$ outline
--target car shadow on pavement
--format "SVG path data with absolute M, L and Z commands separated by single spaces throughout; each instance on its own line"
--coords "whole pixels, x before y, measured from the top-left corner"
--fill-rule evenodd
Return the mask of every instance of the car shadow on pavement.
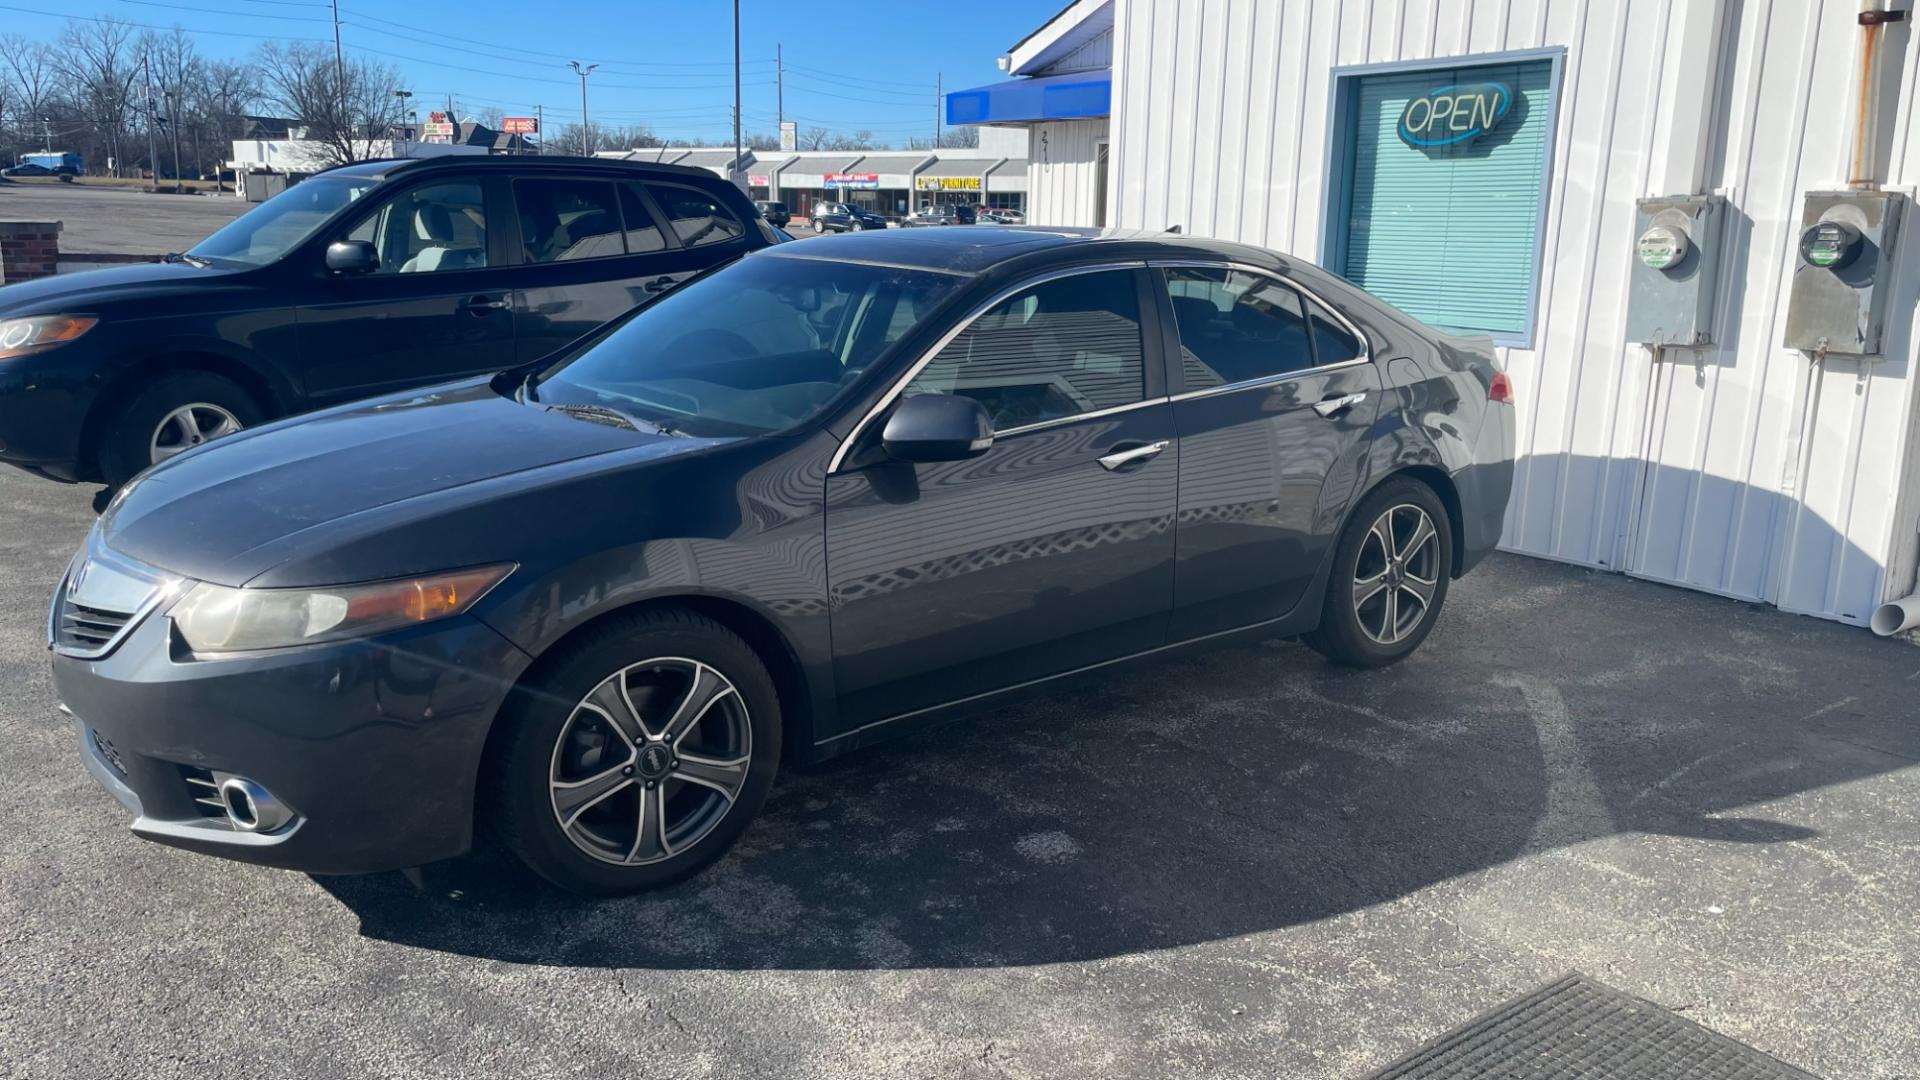
M 1920 762 L 1920 743 L 1908 718 L 1917 658 L 1911 647 L 1762 608 L 1531 560 L 1496 556 L 1497 571 L 1464 578 L 1436 635 L 1414 659 L 1383 672 L 1345 672 L 1290 641 L 1159 660 L 1064 681 L 1052 693 L 813 769 L 788 772 L 737 849 L 698 877 L 658 893 L 612 901 L 580 901 L 535 881 L 506 856 L 488 852 L 403 874 L 315 879 L 357 915 L 364 935 L 411 946 L 517 963 L 687 969 L 851 969 L 1028 965 L 1113 957 L 1267 931 L 1377 905 L 1455 877 L 1616 833 L 1659 833 L 1709 845 L 1780 845 L 1815 839 L 1814 831 L 1751 808 L 1788 795 Z M 1579 633 L 1568 633 L 1564 612 L 1582 611 Z

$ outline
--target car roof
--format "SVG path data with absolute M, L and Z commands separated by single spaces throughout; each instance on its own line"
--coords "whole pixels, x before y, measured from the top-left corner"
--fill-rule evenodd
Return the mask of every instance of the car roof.
M 710 170 L 696 167 L 608 158 L 555 155 L 500 155 L 455 154 L 424 158 L 382 159 L 360 162 L 325 170 L 319 175 L 366 177 L 379 179 L 458 168 L 476 168 L 526 172 L 589 169 L 629 173 L 637 178 L 672 179 L 682 181 L 696 180 L 712 184 L 725 184 L 724 180 Z
M 1264 264 L 1277 264 L 1281 257 L 1264 250 L 1231 243 L 1162 232 L 1055 227 L 992 225 L 856 232 L 768 248 L 753 257 L 804 258 L 898 266 L 977 276 L 1014 261 L 1080 261 L 1106 257 L 1117 259 L 1180 258 L 1239 259 Z

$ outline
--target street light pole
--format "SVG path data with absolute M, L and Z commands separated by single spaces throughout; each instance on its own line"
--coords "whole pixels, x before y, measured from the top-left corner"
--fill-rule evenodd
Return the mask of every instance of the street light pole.
M 733 5 L 734 106 L 733 111 L 733 130 L 735 155 L 730 168 L 730 178 L 736 185 L 740 183 L 742 148 L 742 137 L 740 49 L 740 0 L 734 0 Z
M 582 156 L 592 156 L 593 142 L 588 117 L 587 94 L 587 76 L 600 65 L 596 63 L 583 65 L 578 61 L 570 61 L 571 68 L 579 75 L 581 83 L 582 142 Z
M 408 118 L 409 111 L 408 102 L 413 94 L 411 90 L 397 89 L 393 92 L 399 103 L 398 118 L 400 122 L 403 148 L 400 157 L 408 156 L 412 134 Z

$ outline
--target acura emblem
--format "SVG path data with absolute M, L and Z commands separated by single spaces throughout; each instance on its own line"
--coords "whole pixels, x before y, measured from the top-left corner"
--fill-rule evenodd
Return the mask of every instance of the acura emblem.
M 76 594 L 91 567 L 91 559 L 82 562 L 78 568 L 72 573 L 67 582 L 65 589 L 66 595 L 70 598 Z

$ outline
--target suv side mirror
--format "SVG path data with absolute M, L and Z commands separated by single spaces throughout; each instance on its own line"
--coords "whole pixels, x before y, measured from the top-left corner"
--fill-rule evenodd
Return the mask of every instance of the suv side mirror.
M 347 240 L 331 243 L 325 252 L 325 265 L 330 272 L 344 274 L 366 273 L 375 270 L 379 264 L 378 256 L 372 243 L 364 240 Z
M 973 398 L 943 394 L 923 394 L 903 399 L 895 409 L 882 431 L 882 447 L 892 459 L 910 462 L 932 462 L 955 461 L 977 456 L 990 448 L 993 441 L 992 423 L 984 407 Z

